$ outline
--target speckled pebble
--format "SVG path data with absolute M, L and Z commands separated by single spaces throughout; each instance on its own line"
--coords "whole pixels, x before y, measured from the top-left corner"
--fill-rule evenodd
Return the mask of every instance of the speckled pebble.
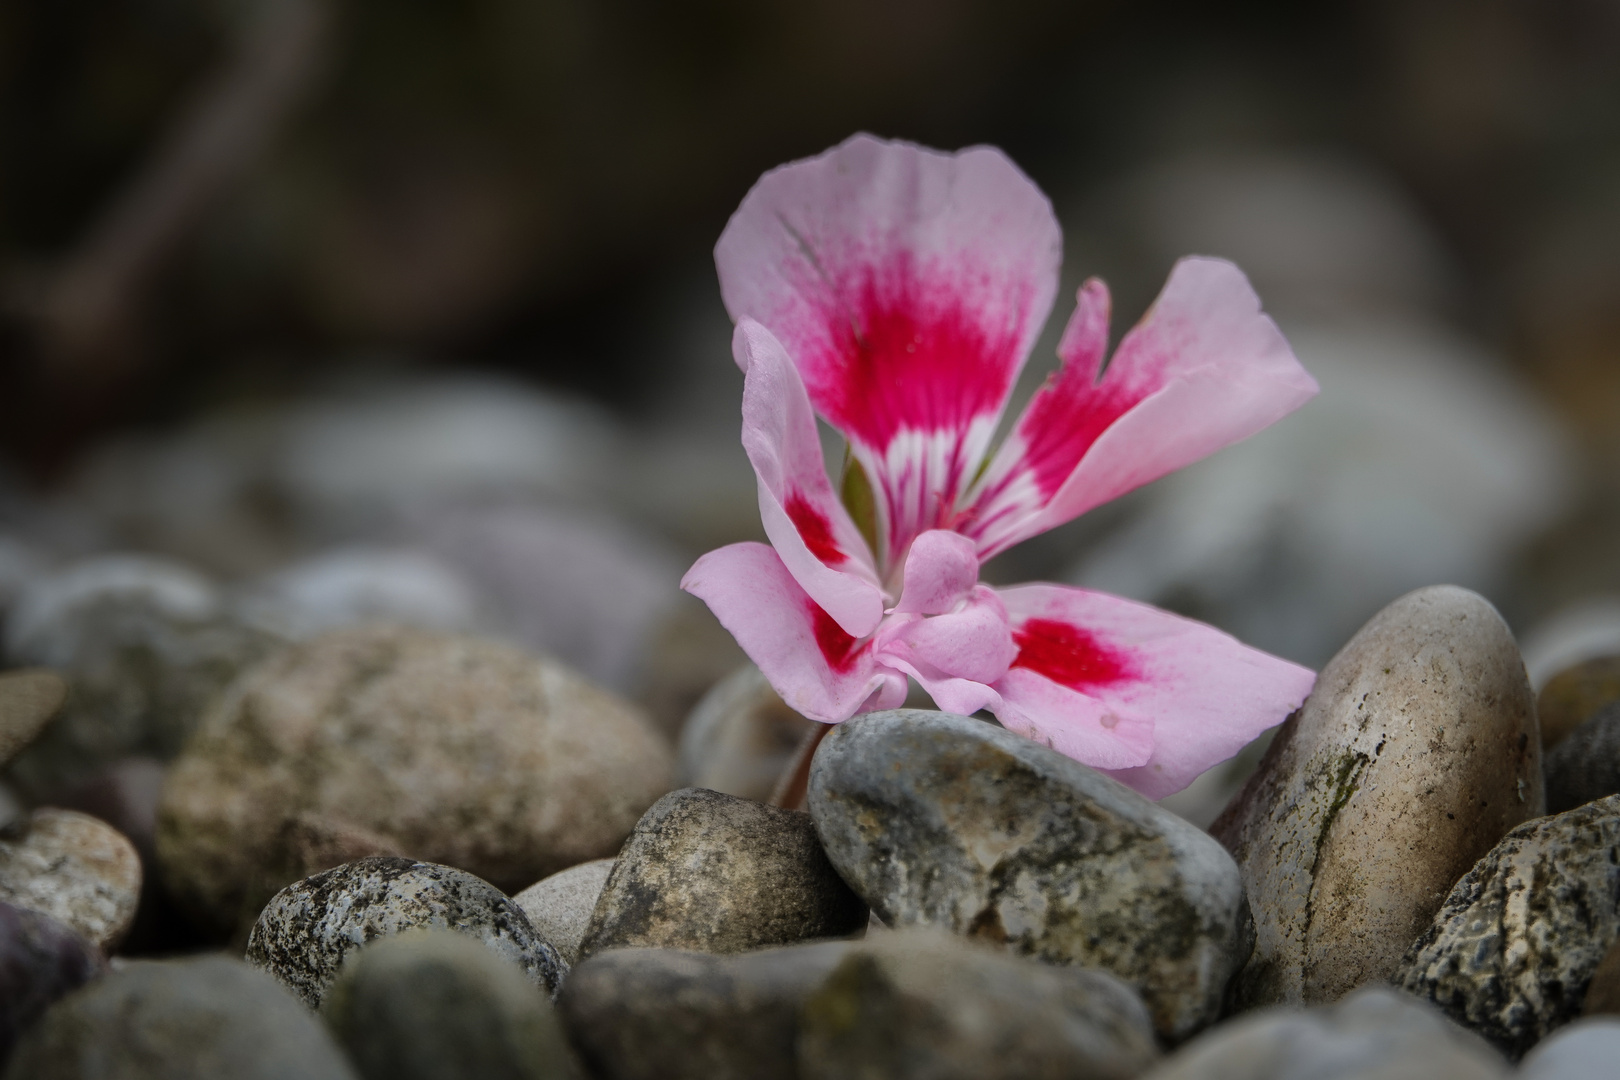
M 0 830 L 0 901 L 45 913 L 68 926 L 95 945 L 109 951 L 121 941 L 134 920 L 141 888 L 142 872 L 139 856 L 133 844 L 115 829 L 86 814 L 44 807 Z
M 1396 975 L 1396 984 L 1427 999 L 1516 1058 L 1549 1033 L 1580 1015 L 1595 970 L 1620 937 L 1620 796 L 1612 796 L 1567 812 L 1531 821 L 1513 830 L 1456 884 L 1429 928 L 1414 942 Z
M 556 951 L 540 939 L 517 904 L 485 881 L 454 868 L 397 857 L 373 857 L 355 861 L 292 884 L 281 891 L 265 907 L 248 938 L 246 961 L 266 970 L 313 1008 L 319 1006 L 346 958 L 356 948 L 379 937 L 414 929 L 451 929 L 469 935 L 520 967 L 534 984 L 554 993 L 568 969 Z

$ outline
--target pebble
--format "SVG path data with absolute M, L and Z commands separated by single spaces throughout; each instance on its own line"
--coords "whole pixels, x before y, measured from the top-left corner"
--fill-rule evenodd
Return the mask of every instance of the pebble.
M 1620 1017 L 1620 938 L 1616 939 L 1595 967 L 1582 1006 L 1582 1014 L 1588 1016 L 1608 1015 Z
M 305 640 L 328 631 L 369 622 L 384 622 L 448 631 L 471 631 L 480 628 L 482 600 L 475 589 L 459 574 L 431 555 L 407 549 L 348 547 L 326 551 L 286 567 L 250 586 L 235 604 L 244 621 L 286 640 Z
M 28 1029 L 50 1004 L 102 973 L 105 964 L 100 952 L 72 930 L 48 915 L 0 902 L 0 1062 L 4 1062 L 20 1034 Z
M 1544 761 L 1547 807 L 1550 813 L 1559 813 L 1612 794 L 1620 793 L 1620 700 L 1599 710 L 1547 752 Z
M 1118 979 L 1096 970 L 1050 967 L 935 932 L 912 930 L 886 935 L 878 942 L 854 947 L 804 1002 L 798 1042 L 799 1075 L 805 1080 L 843 1080 L 848 1077 L 879 1076 L 892 1080 L 1057 1080 L 1079 1076 L 1092 1080 L 1129 1080 L 1144 1071 L 1158 1056 L 1152 1025 L 1141 999 Z
M 500 1080 L 565 1080 L 573 1075 L 571 1057 L 561 1026 L 548 1000 L 518 968 L 465 935 L 446 931 L 408 931 L 370 943 L 351 956 L 322 1003 L 321 1014 L 363 1080 L 458 1080 L 464 1076 Z
M 1544 750 L 1552 748 L 1607 706 L 1620 702 L 1620 656 L 1608 656 L 1588 660 L 1558 672 L 1545 683 L 1536 699 Z
M 356 1080 L 356 1075 L 317 1018 L 263 974 L 234 959 L 206 955 L 197 959 L 129 962 L 79 992 L 60 1001 L 22 1038 L 3 1076 L 4 1080 L 218 1080 Z
M 1544 811 L 1535 711 L 1525 673 L 1510 631 L 1487 601 L 1463 588 L 1442 586 L 1420 589 L 1393 602 L 1366 624 L 1324 669 L 1309 700 L 1280 729 L 1255 775 L 1210 829 L 1241 866 L 1256 923 L 1256 946 L 1234 989 L 1241 1005 L 1329 1003 L 1362 984 L 1388 980 L 1411 941 L 1426 927 L 1458 878 L 1512 827 Z
M 1109 777 L 993 724 L 940 712 L 898 710 L 859 717 L 834 727 L 814 755 L 808 803 L 827 853 L 840 873 L 890 927 L 933 925 L 1051 962 L 1109 970 L 1142 993 L 1161 1038 L 1178 1043 L 1218 1018 L 1228 981 L 1248 956 L 1252 939 L 1249 914 L 1236 864 L 1208 835 Z
M 615 859 L 599 859 L 580 864 L 552 875 L 514 895 L 513 900 L 521 908 L 540 937 L 555 948 L 569 966 L 579 961 L 579 948 L 604 885 L 615 863 Z
M 1414 943 L 1394 978 L 1398 985 L 1429 1000 L 1516 1058 L 1549 1033 L 1579 1015 L 1596 968 L 1620 936 L 1620 796 L 1612 796 L 1566 812 L 1532 821 L 1513 830 L 1458 882 L 1430 926 Z
M 143 879 L 139 855 L 129 840 L 107 824 L 82 813 L 45 807 L 0 831 L 0 901 L 46 914 L 71 928 L 99 948 L 109 952 L 124 938 L 134 920 Z
M 868 907 L 845 885 L 823 851 L 811 816 L 696 787 L 669 793 L 652 806 L 635 826 L 605 883 L 579 950 L 582 958 L 612 947 L 647 946 L 729 953 L 856 933 L 868 924 Z
M 698 702 L 681 731 L 678 749 L 678 774 L 682 783 L 760 801 L 768 801 L 781 774 L 793 758 L 802 740 L 817 724 L 787 707 L 756 666 L 748 664 L 722 679 Z
M 557 870 L 614 853 L 643 811 L 671 786 L 672 751 L 639 710 L 556 663 L 486 639 L 380 625 L 342 629 L 287 649 L 243 674 L 216 703 L 194 741 L 173 765 L 159 809 L 157 852 L 175 895 L 210 922 L 228 928 L 251 916 L 281 885 L 368 854 L 399 854 L 465 868 L 505 889 L 519 889 Z
M 856 945 L 845 941 L 825 941 L 726 956 L 670 949 L 619 948 L 589 958 L 572 971 L 557 998 L 558 1010 L 591 1075 L 614 1080 L 786 1080 L 795 1076 L 799 1015 L 804 999 Z
M 1505 1062 L 1486 1043 L 1411 997 L 1380 987 L 1361 989 L 1335 1004 L 1306 1009 L 1274 1008 L 1234 1020 L 1204 1035 L 1143 1076 L 1142 1080 L 1506 1080 L 1511 1075 Z
M 1516 1080 L 1613 1080 L 1620 1063 L 1620 1019 L 1596 1019 L 1577 1022 L 1554 1033 L 1531 1050 L 1522 1062 Z
M 102 765 L 135 753 L 170 759 L 196 726 L 209 699 L 274 643 L 231 617 L 220 590 L 205 576 L 180 563 L 146 556 L 110 555 L 95 557 L 34 580 L 21 592 L 5 624 L 5 659 L 9 665 L 40 665 L 58 670 L 72 687 L 61 716 L 11 764 L 9 775 L 33 802 L 48 802 Z
M 8 762 L 35 739 L 60 710 L 66 699 L 68 687 L 60 675 L 44 668 L 0 673 L 0 767 Z
M 269 901 L 248 936 L 246 960 L 266 970 L 312 1008 L 318 1008 L 348 955 L 362 944 L 411 929 L 449 929 L 469 936 L 521 969 L 532 983 L 554 993 L 568 969 L 556 952 L 538 936 L 518 905 L 488 883 L 458 869 L 395 857 L 370 857 L 340 866 L 288 886 Z

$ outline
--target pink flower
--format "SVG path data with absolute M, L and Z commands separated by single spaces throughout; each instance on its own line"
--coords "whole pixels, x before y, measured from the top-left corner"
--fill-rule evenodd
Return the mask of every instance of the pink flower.
M 736 324 L 733 354 L 745 373 L 742 440 L 756 472 L 763 525 L 772 544 L 738 543 L 703 555 L 681 584 L 706 602 L 791 707 L 826 724 L 903 703 L 909 674 L 947 711 L 991 710 L 1004 725 L 1158 798 L 1178 790 L 1297 708 L 1315 681 L 1311 671 L 1255 650 L 1212 628 L 1120 597 L 1048 583 L 996 589 L 978 583 L 980 563 L 1016 543 L 1269 426 L 1318 392 L 1237 267 L 1216 258 L 1183 258 L 1159 297 L 1103 368 L 1111 301 L 1100 280 L 1086 281 L 1058 349 L 1061 363 L 991 458 L 985 459 L 1013 383 L 1055 299 L 1061 232 L 1046 198 L 1000 151 L 980 147 L 950 155 L 861 135 L 820 156 L 767 172 L 744 199 L 715 248 L 722 293 Z M 848 439 L 847 509 L 826 475 L 814 417 L 817 412 Z

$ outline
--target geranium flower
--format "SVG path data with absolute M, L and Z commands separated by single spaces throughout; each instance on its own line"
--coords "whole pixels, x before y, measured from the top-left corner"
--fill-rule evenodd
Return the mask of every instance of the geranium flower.
M 735 322 L 734 355 L 745 376 L 742 440 L 756 473 L 763 526 L 771 544 L 737 543 L 703 555 L 685 576 L 682 587 L 705 601 L 791 708 L 825 724 L 903 703 L 910 675 L 944 709 L 966 715 L 987 708 L 1008 728 L 1112 775 L 1154 799 L 1175 791 L 1288 715 L 1312 689 L 1313 672 L 1248 647 L 1216 629 L 1125 598 L 1043 582 L 996 590 L 978 582 L 981 563 L 1016 543 L 1267 427 L 1318 392 L 1237 267 L 1215 258 L 1183 258 L 1144 319 L 1126 335 L 1104 368 L 1111 300 L 1102 281 L 1087 280 L 1057 350 L 1061 361 L 992 458 L 985 459 L 1016 377 L 1054 301 L 1062 235 L 1046 197 L 1000 151 L 980 146 L 951 155 L 860 134 L 823 155 L 767 172 L 742 201 L 715 248 L 722 295 Z M 814 417 L 817 412 L 848 440 L 842 500 L 827 476 Z

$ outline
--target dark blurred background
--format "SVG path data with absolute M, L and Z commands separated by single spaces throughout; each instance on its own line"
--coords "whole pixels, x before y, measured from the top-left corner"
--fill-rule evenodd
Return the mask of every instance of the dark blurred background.
M 994 576 L 1058 578 L 1123 591 L 1207 618 L 1268 649 L 1320 664 L 1369 613 L 1409 587 L 1449 579 L 1487 591 L 1522 635 L 1533 674 L 1620 641 L 1620 11 L 1611 0 L 1416 0 L 1313 4 L 988 0 L 651 3 L 633 0 L 6 0 L 0 27 L 0 611 L 36 581 L 112 551 L 158 555 L 203 577 L 285 636 L 340 619 L 319 602 L 494 629 L 556 652 L 674 716 L 737 655 L 673 589 L 695 553 L 758 532 L 750 474 L 735 440 L 739 390 L 709 252 L 729 213 L 761 171 L 865 130 L 947 148 L 988 141 L 1004 148 L 1052 197 L 1066 230 L 1065 290 L 1020 394 L 1039 380 L 1080 279 L 1097 272 L 1116 288 L 1116 334 L 1144 308 L 1179 254 L 1225 254 L 1244 267 L 1325 393 L 1277 429 L 1006 556 Z M 14 610 L 7 632 L 12 663 L 30 659 L 31 623 Z

